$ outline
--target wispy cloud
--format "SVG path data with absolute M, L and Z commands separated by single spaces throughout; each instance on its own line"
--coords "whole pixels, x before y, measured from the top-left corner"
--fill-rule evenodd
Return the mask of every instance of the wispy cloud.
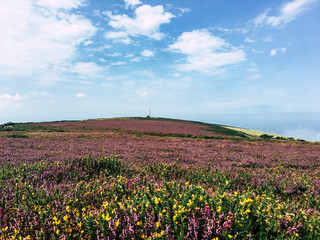
M 107 67 L 104 67 L 104 68 L 98 65 L 94 62 L 79 62 L 70 68 L 70 71 L 76 74 L 81 78 L 88 79 L 92 79 L 97 77 L 105 71 L 106 71 Z
M 145 57 L 154 57 L 155 56 L 154 52 L 153 52 L 149 50 L 145 50 L 141 52 L 141 55 Z
M 109 11 L 104 13 L 109 19 L 109 25 L 118 31 L 110 32 L 106 33 L 105 37 L 108 38 L 120 41 L 127 44 L 131 43 L 130 36 L 146 36 L 153 39 L 160 40 L 164 37 L 164 34 L 160 32 L 160 26 L 163 24 L 169 23 L 174 16 L 174 15 L 170 13 L 165 11 L 162 5 L 153 6 L 147 5 L 141 5 L 134 10 L 134 16 L 132 18 L 125 14 L 119 15 L 114 15 Z
M 181 71 L 188 71 L 193 70 L 205 73 L 214 73 L 217 69 L 231 64 L 235 64 L 246 60 L 245 54 L 243 50 L 237 48 L 228 43 L 223 39 L 219 37 L 214 36 L 208 30 L 202 29 L 204 30 L 195 30 L 191 32 L 184 32 L 177 40 L 177 41 L 169 46 L 169 50 L 174 52 L 181 53 L 187 55 L 186 63 L 179 64 L 177 68 Z
M 286 48 L 284 47 L 281 48 L 273 49 L 270 51 L 270 56 L 275 56 L 276 55 L 280 52 L 281 53 L 285 53 L 286 52 Z
M 3 108 L 10 108 L 14 107 L 15 108 L 21 106 L 22 103 L 21 102 L 22 98 L 21 95 L 17 94 L 16 95 L 12 95 L 5 93 L 7 94 L 0 94 L 0 109 Z
M 78 47 L 81 43 L 87 44 L 89 39 L 94 35 L 97 29 L 89 20 L 80 15 L 71 12 L 72 10 L 84 4 L 82 0 L 59 1 L 39 0 L 41 1 L 23 0 L 18 0 L 14 1 L 0 1 L 0 27 L 1 31 L 0 46 L 0 73 L 8 75 L 30 75 L 35 76 L 52 72 L 56 75 L 61 69 L 65 69 L 65 65 L 73 59 Z
M 297 18 L 297 16 L 306 11 L 315 3 L 319 1 L 320 0 L 294 0 L 286 3 L 281 6 L 276 15 L 269 15 L 270 9 L 259 15 L 253 21 L 256 27 L 264 26 L 265 25 L 269 25 L 274 27 L 283 26 Z
M 78 98 L 85 98 L 86 96 L 86 94 L 84 93 L 77 93 L 76 96 Z
M 125 2 L 125 7 L 128 8 L 133 8 L 138 5 L 142 4 L 142 2 L 138 0 L 124 0 Z

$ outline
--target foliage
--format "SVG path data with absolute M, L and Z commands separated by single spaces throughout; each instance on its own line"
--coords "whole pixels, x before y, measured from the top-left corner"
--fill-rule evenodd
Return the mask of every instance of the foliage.
M 14 133 L 15 134 L 10 134 L 4 135 L 4 137 L 11 138 L 28 138 L 28 136 L 24 134 Z
M 255 185 L 249 184 L 255 177 L 253 173 L 239 172 L 235 175 L 231 172 L 199 167 L 183 167 L 177 162 L 170 164 L 153 163 L 147 166 L 130 166 L 118 160 L 116 155 L 95 158 L 89 156 L 56 162 L 40 161 L 30 164 L 4 164 L 0 171 L 0 213 L 0 239 L 168 239 L 320 239 L 320 207 L 319 190 L 306 175 L 275 181 L 276 177 L 284 168 L 264 170 L 259 174 L 264 174 L 265 182 Z
M 259 137 L 266 139 L 270 139 L 273 138 L 273 135 L 263 134 Z

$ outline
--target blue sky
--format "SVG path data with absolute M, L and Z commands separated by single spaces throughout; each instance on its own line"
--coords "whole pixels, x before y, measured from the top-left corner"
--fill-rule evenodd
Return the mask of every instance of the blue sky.
M 0 123 L 10 121 L 17 122 L 128 116 L 146 116 L 151 108 L 152 116 L 177 118 L 204 121 L 279 133 L 307 139 L 320 141 L 320 43 L 320 0 L 292 0 L 288 1 L 270 0 L 259 1 L 213 0 L 172 0 L 168 1 L 150 0 L 14 0 L 16 1 L 0 1 Z

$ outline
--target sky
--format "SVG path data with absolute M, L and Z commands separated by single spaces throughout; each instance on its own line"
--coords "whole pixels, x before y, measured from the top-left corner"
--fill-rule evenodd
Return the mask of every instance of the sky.
M 246 1 L 230 0 L 34 0 L 0 0 L 0 123 L 10 122 L 29 122 L 139 116 L 147 116 L 151 109 L 151 116 L 203 121 L 277 133 L 320 142 L 320 0 L 250 0 Z

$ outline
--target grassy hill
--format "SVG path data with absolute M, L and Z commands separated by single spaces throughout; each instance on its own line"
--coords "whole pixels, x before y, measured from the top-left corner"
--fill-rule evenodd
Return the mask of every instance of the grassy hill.
M 201 122 L 166 118 L 146 117 L 124 117 L 122 118 L 106 118 L 85 120 L 73 121 L 61 121 L 32 123 L 8 123 L 0 125 L 0 131 L 21 131 L 23 132 L 38 131 L 57 132 L 82 130 L 93 131 L 116 131 L 137 134 L 179 137 L 214 139 L 251 139 L 267 139 L 290 140 L 292 141 L 297 139 L 285 136 L 258 131 L 224 125 L 212 124 Z

